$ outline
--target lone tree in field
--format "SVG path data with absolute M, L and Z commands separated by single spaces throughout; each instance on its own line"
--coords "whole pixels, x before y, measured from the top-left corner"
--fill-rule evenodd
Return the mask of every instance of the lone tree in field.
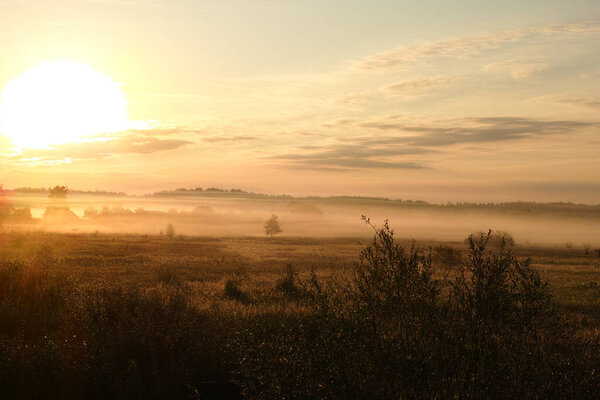
M 64 199 L 67 197 L 68 191 L 68 187 L 66 186 L 58 186 L 58 185 L 50 189 L 48 197 L 51 198 L 60 199 Z
M 67 196 L 69 191 L 67 186 L 57 186 L 49 189 L 49 193 L 48 196 L 49 200 L 49 204 L 47 207 L 47 213 L 49 209 L 52 213 L 58 210 L 68 210 L 67 203 Z
M 278 221 L 278 217 L 276 215 L 272 215 L 272 217 L 268 220 L 266 222 L 264 226 L 265 234 L 272 237 L 277 234 L 282 232 L 282 230 Z
M 49 189 L 48 200 L 49 198 L 49 203 L 44 214 L 44 218 L 48 218 L 60 220 L 62 223 L 66 220 L 75 221 L 79 220 L 79 217 L 69 209 L 67 202 L 67 198 L 69 191 L 68 186 L 57 186 Z
M 176 232 L 174 227 L 172 224 L 168 224 L 165 229 L 165 234 L 167 238 L 172 239 L 174 238 Z

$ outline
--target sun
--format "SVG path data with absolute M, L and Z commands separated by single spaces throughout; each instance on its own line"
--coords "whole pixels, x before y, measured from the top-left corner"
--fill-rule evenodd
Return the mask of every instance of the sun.
M 119 84 L 97 72 L 91 67 L 82 63 L 64 60 L 57 60 L 40 63 L 9 82 L 2 91 L 0 101 L 0 134 L 11 139 L 15 146 L 21 148 L 43 148 L 53 145 L 76 142 L 84 138 L 95 135 L 126 130 L 130 126 L 127 113 L 127 100 Z

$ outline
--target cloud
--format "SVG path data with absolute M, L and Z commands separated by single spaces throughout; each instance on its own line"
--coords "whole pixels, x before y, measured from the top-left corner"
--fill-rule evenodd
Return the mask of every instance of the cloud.
M 402 143 L 413 146 L 435 147 L 462 144 L 471 144 L 509 141 L 527 138 L 552 135 L 569 134 L 587 128 L 600 126 L 596 123 L 565 120 L 545 120 L 517 117 L 480 117 L 478 118 L 466 118 L 441 121 L 434 121 L 428 124 L 414 124 L 407 121 L 384 119 L 358 123 L 356 127 L 400 133 L 403 135 L 381 137 L 377 139 L 381 144 L 390 143 Z
M 425 167 L 419 163 L 411 160 L 398 160 L 399 157 L 419 155 L 432 152 L 431 150 L 414 147 L 398 147 L 387 145 L 383 146 L 375 142 L 371 143 L 367 140 L 359 138 L 355 144 L 353 138 L 346 138 L 343 143 L 336 142 L 328 146 L 298 146 L 299 153 L 291 153 L 273 156 L 269 159 L 283 160 L 288 168 L 301 169 L 347 171 L 361 169 L 421 169 Z
M 489 71 L 496 71 L 507 72 L 516 80 L 526 78 L 532 75 L 537 72 L 542 70 L 546 68 L 546 64 L 542 63 L 531 62 L 510 60 L 502 62 L 491 63 L 484 66 L 484 70 Z
M 565 120 L 547 120 L 518 117 L 476 117 L 416 123 L 398 116 L 390 116 L 368 121 L 346 120 L 339 120 L 325 126 L 335 129 L 343 129 L 347 131 L 366 130 L 365 134 L 336 140 L 329 144 L 316 144 L 297 146 L 294 152 L 268 157 L 283 162 L 285 166 L 295 169 L 307 169 L 329 171 L 345 171 L 387 169 L 428 169 L 427 160 L 433 160 L 431 156 L 450 151 L 449 147 L 458 145 L 485 150 L 484 144 L 514 141 L 529 138 L 571 134 L 589 128 L 600 126 L 596 123 Z M 387 134 L 381 135 L 381 130 Z
M 438 88 L 446 87 L 454 84 L 460 81 L 461 77 L 441 76 L 436 77 L 407 80 L 391 84 L 383 88 L 385 91 L 393 95 L 401 95 L 408 96 L 416 94 Z
M 98 135 L 93 138 L 119 138 L 124 137 L 128 135 L 133 135 L 153 137 L 165 136 L 180 135 L 199 135 L 206 134 L 208 130 L 198 129 L 193 129 L 178 127 L 153 127 L 155 128 L 141 129 L 131 129 L 124 131 L 112 133 L 107 133 Z
M 600 109 L 600 97 L 588 97 L 566 96 L 546 96 L 537 98 L 539 100 L 550 102 L 559 103 L 579 107 L 593 109 L 597 110 Z
M 151 130 L 134 133 L 130 131 L 96 137 L 93 141 L 55 145 L 49 148 L 41 149 L 24 149 L 5 158 L 11 164 L 41 165 L 48 164 L 61 164 L 83 159 L 98 159 L 109 158 L 121 154 L 148 154 L 175 149 L 194 143 L 188 140 L 173 138 L 165 138 L 157 137 L 159 133 Z
M 218 136 L 206 137 L 202 139 L 205 142 L 211 143 L 230 142 L 242 142 L 253 141 L 258 139 L 258 137 L 252 136 L 246 136 L 240 135 L 238 136 Z
M 483 49 L 535 37 L 569 33 L 600 33 L 600 26 L 593 24 L 557 24 L 552 25 L 511 30 L 455 38 L 451 38 L 408 46 L 404 46 L 369 56 L 359 61 L 357 67 L 362 70 L 372 71 L 403 68 L 411 67 L 421 61 L 439 57 L 461 57 L 473 54 Z

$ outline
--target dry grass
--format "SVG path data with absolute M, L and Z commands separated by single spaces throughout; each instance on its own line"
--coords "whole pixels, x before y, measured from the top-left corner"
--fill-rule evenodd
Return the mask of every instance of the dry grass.
M 305 302 L 304 284 L 312 278 L 322 282 L 334 275 L 338 281 L 349 280 L 363 245 L 353 239 L 223 237 L 167 237 L 141 235 L 68 234 L 0 231 L 0 323 L 0 380 L 11 383 L 0 390 L 0 395 L 6 398 L 67 397 L 63 391 L 72 386 L 76 398 L 240 398 L 239 387 L 230 382 L 235 379 L 244 387 L 260 387 L 259 382 L 247 384 L 238 379 L 260 379 L 235 372 L 240 363 L 240 332 L 271 335 L 299 325 L 301 330 L 313 324 L 311 307 Z M 547 282 L 555 304 L 572 323 L 574 337 L 586 338 L 586 343 L 597 343 L 600 330 L 600 257 L 580 248 L 515 246 L 516 257 L 529 257 Z M 417 242 L 444 267 L 434 272 L 434 278 L 453 279 L 457 277 L 456 260 L 467 255 L 467 246 L 463 243 Z M 284 342 L 291 347 L 302 345 L 290 342 L 292 335 Z M 441 285 L 442 293 L 451 287 Z M 400 240 L 400 244 L 409 245 L 410 241 Z M 304 343 L 311 349 L 315 343 Z

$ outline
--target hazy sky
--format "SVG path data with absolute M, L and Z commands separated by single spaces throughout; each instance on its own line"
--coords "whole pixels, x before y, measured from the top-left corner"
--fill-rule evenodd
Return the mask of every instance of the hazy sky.
M 0 137 L 0 182 L 10 187 L 64 184 L 80 189 L 98 188 L 139 192 L 186 186 L 236 187 L 266 193 L 371 195 L 442 201 L 558 200 L 600 203 L 600 3 L 596 0 L 353 1 L 271 0 L 208 1 L 196 0 L 43 0 L 0 1 L 0 88 L 41 61 L 65 59 L 84 63 L 121 84 L 128 101 L 129 120 L 149 122 L 154 128 L 120 133 L 109 140 L 55 145 L 46 149 L 22 149 L 16 152 L 8 139 Z

